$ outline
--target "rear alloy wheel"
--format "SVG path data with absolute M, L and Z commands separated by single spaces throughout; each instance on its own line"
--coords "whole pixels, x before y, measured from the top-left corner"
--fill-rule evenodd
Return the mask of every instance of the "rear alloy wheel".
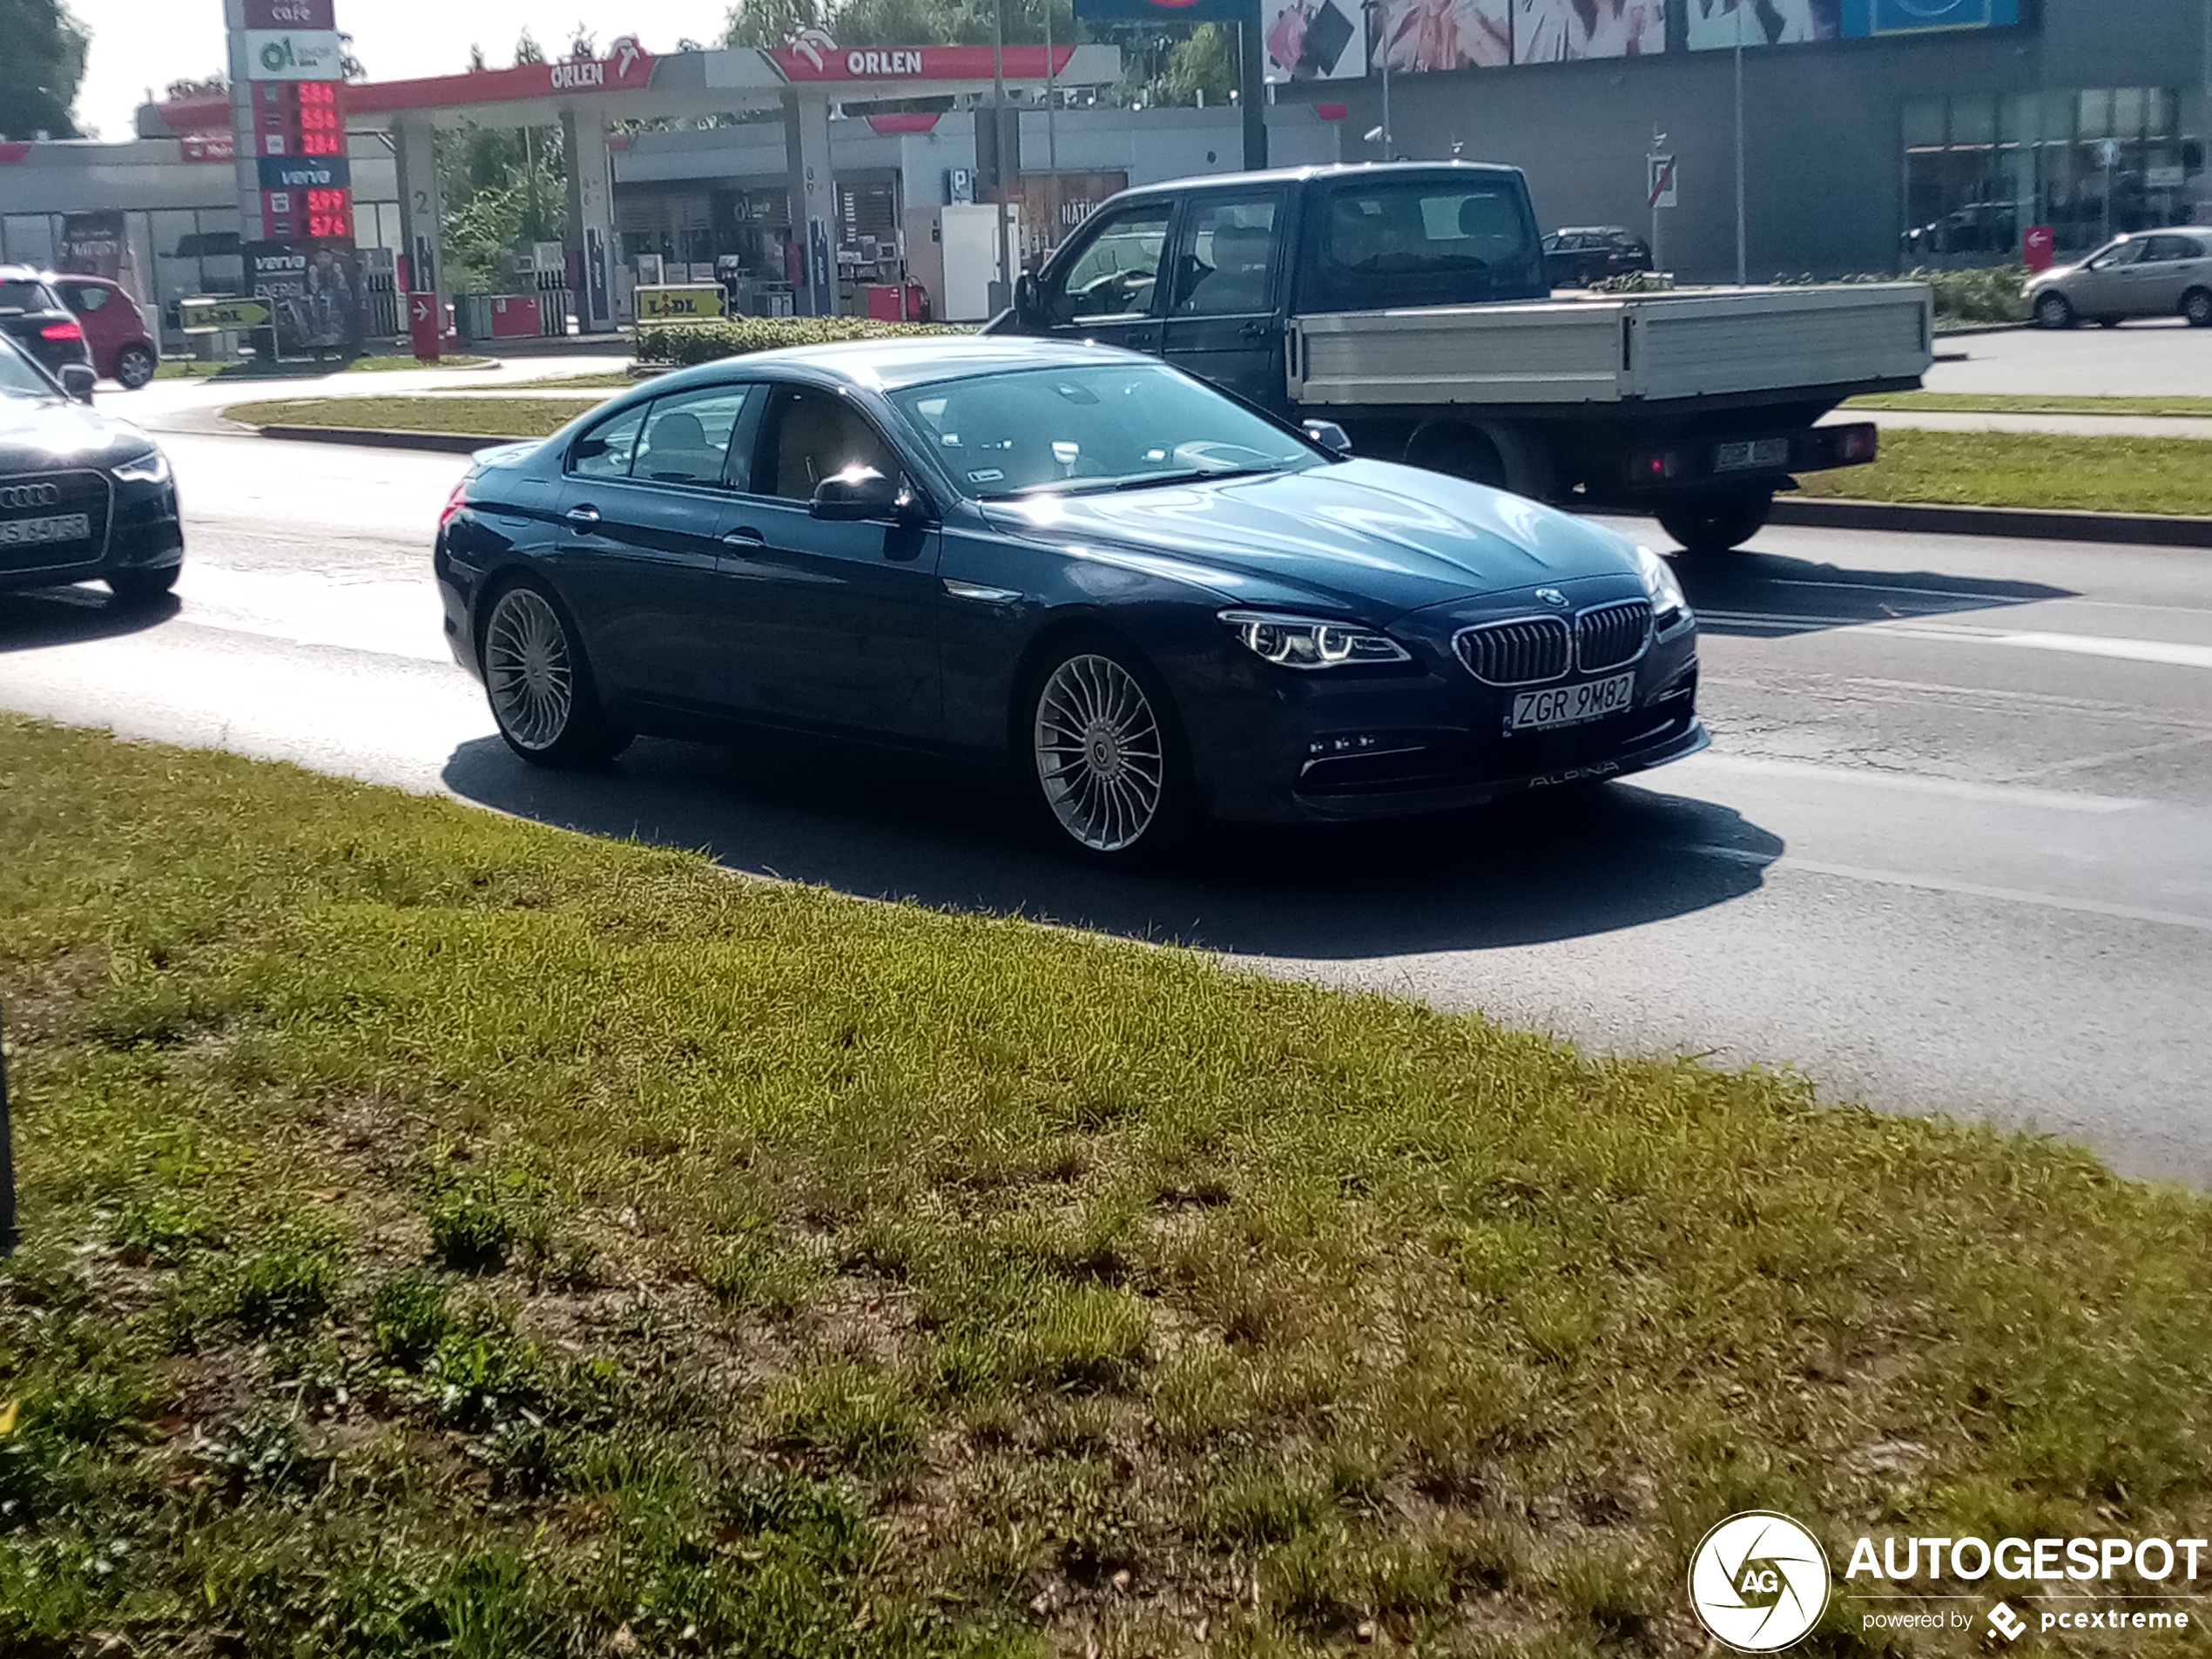
M 625 746 L 627 739 L 610 726 L 600 706 L 585 658 L 569 623 L 550 594 L 528 583 L 506 588 L 495 601 L 484 628 L 482 661 L 488 698 L 502 738 L 517 755 L 532 764 L 558 768 L 584 766 L 604 761 Z
M 143 388 L 155 377 L 158 361 L 153 351 L 145 346 L 135 345 L 125 348 L 118 354 L 116 363 L 115 379 L 126 389 L 135 390 Z
M 1035 790 L 1049 819 L 1076 851 L 1095 860 L 1115 864 L 1136 863 L 1165 847 L 1181 822 L 1181 792 L 1164 712 L 1136 670 L 1104 647 L 1084 647 L 1062 657 L 1038 683 L 1028 725 Z
M 2192 327 L 2212 327 L 2212 289 L 2199 288 L 2191 290 L 2182 301 L 2182 314 Z
M 1696 555 L 1734 550 L 1750 540 L 1766 524 L 1774 498 L 1770 491 L 1751 491 L 1679 502 L 1660 509 L 1657 515 L 1661 525 L 1686 551 Z
M 2076 320 L 2076 314 L 2072 304 L 2064 295 L 2054 293 L 2047 293 L 2038 297 L 2033 308 L 2034 318 L 2039 326 L 2047 329 L 2060 330 L 2073 327 Z
M 157 602 L 172 591 L 180 576 L 181 564 L 173 564 L 167 567 L 120 570 L 109 575 L 105 580 L 115 601 L 125 605 L 147 605 Z

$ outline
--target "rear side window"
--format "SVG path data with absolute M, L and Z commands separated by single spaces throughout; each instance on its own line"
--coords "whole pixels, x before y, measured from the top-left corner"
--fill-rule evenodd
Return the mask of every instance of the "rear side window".
M 1531 267 L 1539 250 L 1521 188 L 1508 179 L 1385 181 L 1339 187 L 1323 197 L 1315 230 L 1312 268 L 1323 293 L 1317 296 L 1323 307 L 1372 308 L 1396 304 L 1449 304 L 1521 292 L 1535 279 Z
M 641 404 L 608 419 L 577 440 L 570 455 L 570 471 L 577 477 L 605 479 L 629 478 L 643 426 L 651 404 Z

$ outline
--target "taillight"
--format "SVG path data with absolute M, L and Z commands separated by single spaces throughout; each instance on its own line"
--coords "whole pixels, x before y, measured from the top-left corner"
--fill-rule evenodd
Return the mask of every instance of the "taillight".
M 82 341 L 83 331 L 79 324 L 72 319 L 45 325 L 41 330 L 41 337 L 47 341 L 58 342 Z
M 472 468 L 455 486 L 442 510 L 438 521 L 438 529 L 442 533 L 466 503 L 467 487 L 475 475 Z

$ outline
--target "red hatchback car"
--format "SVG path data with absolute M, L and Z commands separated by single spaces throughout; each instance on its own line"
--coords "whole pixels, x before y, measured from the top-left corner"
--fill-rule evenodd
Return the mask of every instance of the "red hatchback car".
M 130 294 L 115 281 L 95 276 L 59 273 L 47 280 L 81 325 L 96 372 L 130 390 L 143 387 L 153 378 L 159 361 L 158 350 Z

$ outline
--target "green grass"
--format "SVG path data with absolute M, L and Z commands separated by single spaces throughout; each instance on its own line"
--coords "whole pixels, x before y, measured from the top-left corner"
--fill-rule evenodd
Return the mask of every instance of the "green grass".
M 1908 392 L 1870 395 L 1849 400 L 1844 407 L 1851 409 L 1936 412 L 2212 417 L 2212 397 L 2085 396 Z
M 306 398 L 255 401 L 230 406 L 222 412 L 225 418 L 253 426 L 285 425 L 462 434 L 490 439 L 541 437 L 560 429 L 590 407 L 576 399 L 489 398 L 457 393 L 394 397 Z
M 111 1633 L 142 1654 L 419 1657 L 462 1655 L 1306 1655 L 1411 1642 L 1420 1654 L 1588 1656 L 1699 1651 L 1679 1590 L 1688 1550 L 1717 1517 L 1760 1506 L 1804 1517 L 1843 1554 L 1856 1534 L 2204 1536 L 2212 1520 L 2212 1204 L 2120 1179 L 2060 1144 L 1817 1104 L 1802 1078 L 1671 1060 L 1599 1060 L 1480 1019 L 1227 971 L 1203 956 L 726 875 L 695 855 L 588 839 L 441 801 L 0 716 L 0 947 L 27 1234 L 0 1292 L 0 1652 L 34 1659 L 91 1652 Z M 1844 1596 L 1814 1651 L 1885 1654 Z
M 1881 435 L 1881 458 L 1871 465 L 1807 475 L 1801 479 L 1804 496 L 1891 502 L 1951 503 L 2174 515 L 2212 515 L 2212 442 L 2185 439 L 2077 436 L 2021 433 L 1952 432 L 1888 428 Z
M 448 355 L 435 364 L 425 364 L 409 354 L 372 354 L 354 359 L 341 373 L 371 373 L 440 368 L 466 368 L 480 367 L 491 360 L 478 356 Z M 165 359 L 157 368 L 157 378 L 206 378 L 235 365 L 230 362 L 182 359 Z

